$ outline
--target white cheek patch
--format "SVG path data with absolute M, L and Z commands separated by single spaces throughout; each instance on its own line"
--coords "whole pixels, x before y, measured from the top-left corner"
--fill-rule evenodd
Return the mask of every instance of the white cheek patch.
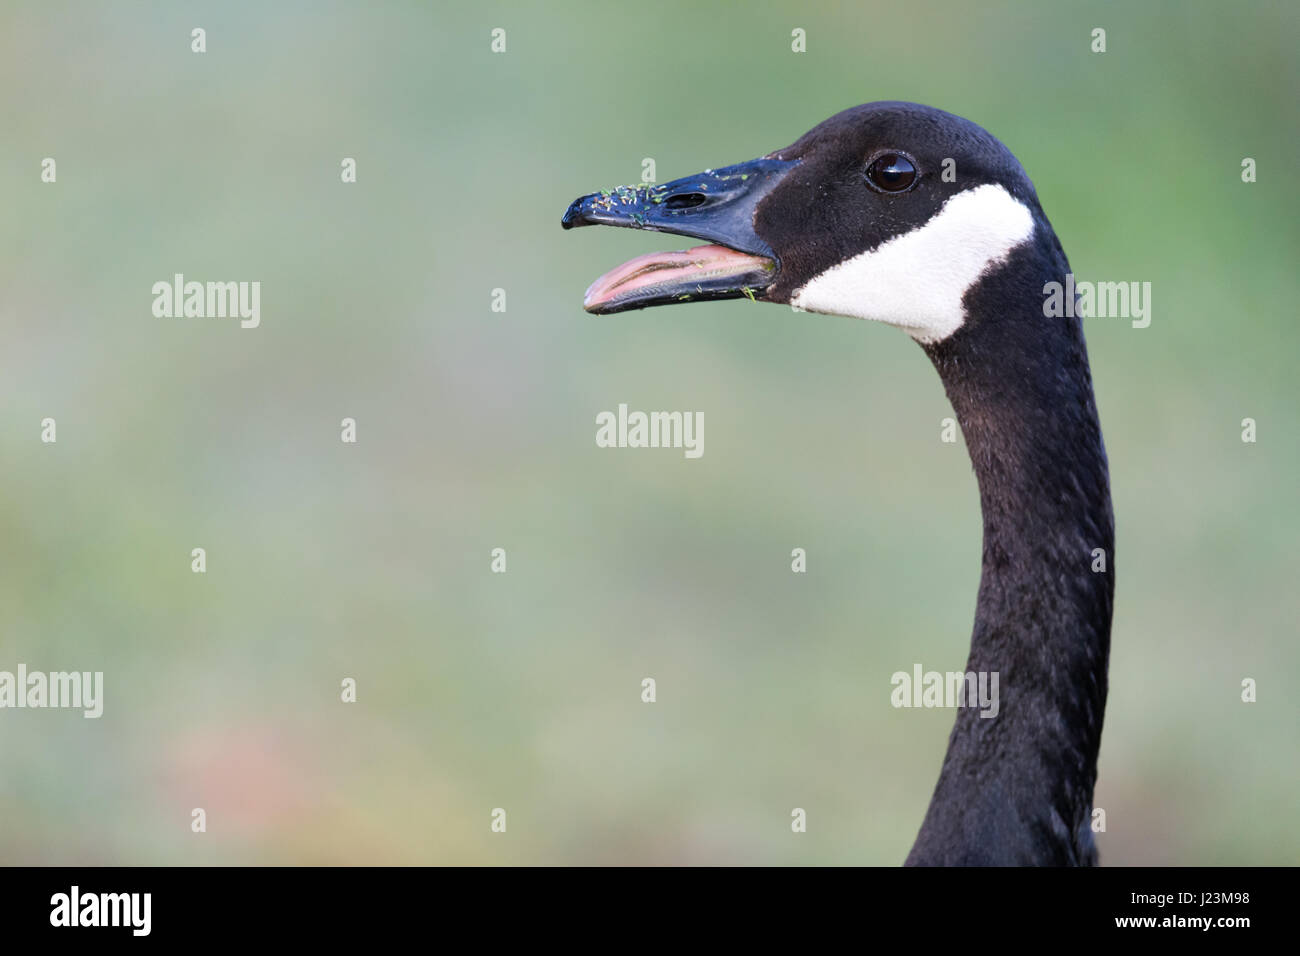
M 891 239 L 877 247 L 840 263 L 818 275 L 795 292 L 790 304 L 804 310 L 880 321 L 903 328 L 913 338 L 924 343 L 941 342 L 964 323 L 963 295 L 987 270 L 1032 236 L 1034 224 L 1030 210 L 997 184 L 985 184 L 952 196 L 934 217 L 920 227 Z

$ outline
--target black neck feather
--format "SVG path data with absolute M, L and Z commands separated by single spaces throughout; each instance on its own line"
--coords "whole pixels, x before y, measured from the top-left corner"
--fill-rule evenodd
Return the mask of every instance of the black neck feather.
M 1043 283 L 1062 280 L 1069 267 L 1050 227 L 1041 219 L 1034 239 L 966 295 L 968 322 L 945 342 L 927 347 L 957 414 L 978 480 L 984 527 L 982 573 L 967 671 L 999 673 L 999 715 L 985 719 L 975 707 L 960 708 L 933 799 L 907 864 L 1074 865 L 1096 863 L 1090 817 L 1105 702 L 1113 590 L 1113 523 L 1106 456 L 1100 430 L 1083 333 L 1078 319 L 1045 318 Z M 1097 548 L 1104 554 L 1105 571 L 1095 571 Z

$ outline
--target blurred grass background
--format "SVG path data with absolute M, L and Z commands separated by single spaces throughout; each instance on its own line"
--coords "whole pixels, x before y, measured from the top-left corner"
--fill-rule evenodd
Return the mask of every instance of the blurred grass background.
M 1153 324 L 1093 319 L 1087 330 L 1116 498 L 1118 586 L 1109 701 L 1096 802 L 1108 812 L 1100 851 L 1107 865 L 1300 862 L 1296 544 L 1297 5 L 1030 3 L 465 4 L 20 3 L 0 11 L 1 351 L 5 382 L 0 427 L 0 668 L 104 670 L 105 714 L 96 722 L 65 711 L 0 712 L 0 863 L 901 863 L 934 787 L 953 713 L 890 708 L 890 673 L 964 665 L 980 565 L 976 486 L 963 447 L 937 440 L 949 404 L 925 356 L 897 330 L 737 300 L 594 319 L 579 307 L 586 284 L 622 259 L 682 240 L 618 230 L 561 234 L 557 220 L 573 196 L 640 177 L 642 158 L 654 157 L 660 181 L 774 151 L 837 110 L 874 99 L 914 99 L 972 118 L 1007 143 L 1029 171 L 1079 278 L 1152 282 Z M 705 412 L 705 457 L 596 449 L 593 417 L 618 405 Z M 150 286 L 178 271 L 195 280 L 261 280 L 263 324 L 153 318 Z M 489 833 L 491 808 L 508 809 L 508 835 Z M 1239 703 L 1241 678 L 1259 680 L 1259 703 Z M 342 677 L 358 679 L 358 704 L 338 702 Z M 358 184 L 339 183 L 342 157 L 358 159 Z M 358 445 L 338 441 L 343 416 L 358 420 Z M 789 833 L 793 806 L 809 811 L 808 834 Z M 488 573 L 493 547 L 508 550 L 508 574 Z M 658 679 L 658 704 L 639 702 L 642 677 Z M 190 833 L 190 808 L 207 809 L 208 834 Z M 38 441 L 43 417 L 58 419 L 58 444 Z M 208 574 L 190 573 L 191 548 L 207 548 Z M 44 156 L 58 160 L 58 185 L 39 182 Z M 794 546 L 809 551 L 808 574 L 789 572 Z M 1258 444 L 1240 442 L 1241 418 L 1258 420 Z M 1258 160 L 1259 182 L 1240 182 L 1242 157 Z M 207 29 L 207 54 L 189 52 L 194 26 Z M 1108 53 L 1088 51 L 1095 26 L 1107 29 Z M 507 53 L 489 52 L 492 28 L 507 29 Z M 807 54 L 790 53 L 792 28 L 807 30 Z M 489 311 L 494 287 L 507 289 L 508 312 Z

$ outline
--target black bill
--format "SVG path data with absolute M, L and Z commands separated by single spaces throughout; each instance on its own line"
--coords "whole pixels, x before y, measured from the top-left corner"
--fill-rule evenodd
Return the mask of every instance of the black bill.
M 780 264 L 770 248 L 754 231 L 754 213 L 759 204 L 796 162 L 771 159 L 760 159 L 657 185 L 627 186 L 582 197 L 572 203 L 561 221 L 565 229 L 588 225 L 607 225 L 671 233 L 711 241 L 683 252 L 650 253 L 632 260 L 604 274 L 587 290 L 583 308 L 597 315 L 678 302 L 760 295 L 775 280 Z

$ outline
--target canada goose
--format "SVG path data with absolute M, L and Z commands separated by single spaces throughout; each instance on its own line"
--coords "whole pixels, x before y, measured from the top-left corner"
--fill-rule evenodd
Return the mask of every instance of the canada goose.
M 680 302 L 746 296 L 817 312 L 875 320 L 900 327 L 921 345 L 938 371 L 962 428 L 979 486 L 983 523 L 982 570 L 967 672 L 1000 674 L 1001 704 L 996 719 L 984 719 L 974 707 L 959 708 L 937 785 L 907 865 L 1091 865 L 1097 861 L 1090 816 L 1106 693 L 1113 590 L 1113 523 L 1107 466 L 1081 323 L 1077 317 L 1044 317 L 1044 285 L 1063 281 L 1071 268 L 1026 173 L 1011 152 L 980 127 L 955 115 L 913 103 L 877 102 L 846 110 L 823 122 L 790 146 L 756 160 L 653 186 L 628 187 L 578 198 L 563 215 L 563 228 L 601 224 L 674 233 L 710 241 L 689 251 L 644 255 L 597 278 L 584 297 L 587 311 L 600 314 Z

